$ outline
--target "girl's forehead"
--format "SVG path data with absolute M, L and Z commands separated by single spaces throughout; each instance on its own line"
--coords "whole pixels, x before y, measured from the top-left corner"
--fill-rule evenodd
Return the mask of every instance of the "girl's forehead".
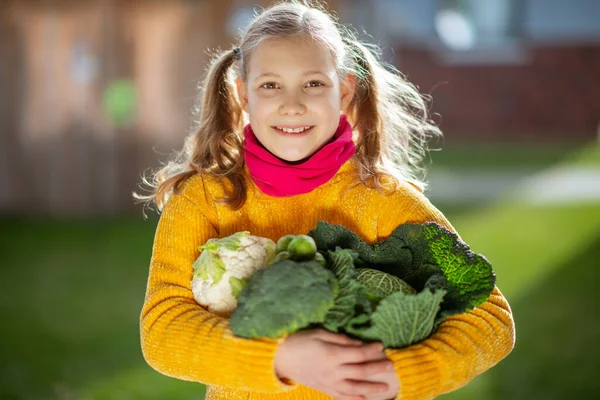
M 332 72 L 336 73 L 336 66 L 332 54 L 324 45 L 312 40 L 299 37 L 290 37 L 286 38 L 279 38 L 265 39 L 255 47 L 252 51 L 249 62 L 249 75 L 256 76 L 268 73 L 277 73 L 277 71 L 291 71 L 300 72 L 320 71 L 328 75 Z

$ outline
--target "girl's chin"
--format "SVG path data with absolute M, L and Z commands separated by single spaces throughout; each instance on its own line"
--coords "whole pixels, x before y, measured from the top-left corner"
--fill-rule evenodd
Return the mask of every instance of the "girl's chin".
M 291 154 L 285 151 L 283 152 L 271 152 L 274 156 L 283 161 L 287 163 L 294 164 L 298 164 L 308 160 L 312 154 L 308 152 L 304 153 L 305 152 L 299 153 L 301 152 Z
M 291 164 L 298 164 L 302 163 L 306 161 L 311 157 L 309 156 L 284 156 L 280 156 L 276 155 L 276 157 L 285 162 Z

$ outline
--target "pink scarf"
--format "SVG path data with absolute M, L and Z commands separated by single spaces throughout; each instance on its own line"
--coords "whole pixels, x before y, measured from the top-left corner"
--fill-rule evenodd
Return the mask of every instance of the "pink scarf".
M 279 197 L 293 196 L 310 192 L 328 181 L 337 173 L 341 166 L 353 156 L 356 149 L 352 139 L 352 128 L 343 114 L 338 128 L 331 141 L 325 145 L 308 159 L 300 164 L 290 164 L 278 158 L 263 147 L 254 134 L 249 123 L 244 130 L 245 142 L 244 157 L 252 179 L 262 192 L 270 196 Z

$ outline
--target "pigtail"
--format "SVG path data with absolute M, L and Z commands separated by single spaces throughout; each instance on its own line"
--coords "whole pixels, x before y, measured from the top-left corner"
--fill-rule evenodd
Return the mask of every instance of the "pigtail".
M 356 157 L 363 168 L 360 169 L 361 180 L 365 181 L 374 174 L 382 149 L 381 137 L 382 127 L 382 121 L 378 105 L 378 87 L 373 66 L 373 54 L 359 42 L 353 40 L 348 43 L 357 78 L 356 91 L 353 99 L 349 106 L 349 116 L 354 123 L 354 128 L 358 130 L 359 134 L 357 145 Z
M 425 187 L 423 180 L 426 170 L 422 163 L 428 151 L 428 143 L 431 138 L 441 134 L 436 125 L 430 121 L 424 96 L 397 70 L 392 66 L 384 66 L 367 46 L 354 39 L 350 39 L 345 42 L 351 58 L 351 69 L 357 77 L 356 94 L 349 107 L 350 118 L 355 122 L 355 129 L 359 132 L 356 158 L 359 163 L 359 176 L 362 182 L 380 189 L 395 189 L 399 179 L 407 180 L 423 191 Z
M 222 201 L 237 209 L 246 199 L 246 186 L 243 177 L 242 135 L 243 127 L 242 109 L 235 95 L 230 77 L 233 64 L 239 59 L 239 49 L 232 49 L 217 56 L 210 66 L 203 84 L 203 92 L 199 127 L 186 138 L 183 149 L 170 161 L 155 173 L 151 182 L 143 176 L 143 183 L 155 190 L 149 195 L 145 196 L 134 193 L 135 198 L 148 204 L 154 201 L 160 211 L 172 193 L 178 193 L 181 184 L 187 179 L 197 173 L 207 173 L 230 180 L 235 191 Z
M 202 173 L 206 172 L 218 178 L 226 178 L 231 182 L 233 191 L 220 200 L 234 209 L 238 209 L 246 200 L 247 188 L 243 173 L 243 126 L 244 122 L 242 108 L 234 92 L 233 86 L 230 78 L 231 66 L 241 57 L 239 48 L 235 48 L 217 57 L 208 72 L 204 87 L 204 94 L 201 106 L 202 110 L 198 132 L 192 136 L 194 143 L 195 153 L 189 166 Z
M 200 125 L 197 132 L 192 136 L 195 146 L 198 150 L 191 161 L 190 166 L 200 171 L 215 172 L 212 170 L 229 171 L 237 164 L 237 152 L 231 150 L 239 148 L 241 139 L 239 133 L 241 126 L 242 109 L 233 92 L 233 88 L 229 78 L 229 72 L 238 55 L 234 49 L 222 54 L 216 58 L 209 69 L 203 86 L 204 92 L 201 104 Z

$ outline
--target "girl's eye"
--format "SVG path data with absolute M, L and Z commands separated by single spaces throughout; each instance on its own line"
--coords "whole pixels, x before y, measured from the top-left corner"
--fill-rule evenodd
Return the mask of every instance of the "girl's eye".
M 313 87 L 317 87 L 324 86 L 324 84 L 322 82 L 318 81 L 309 81 L 306 86 L 311 88 Z
M 268 89 L 278 89 L 279 87 L 277 83 L 273 82 L 267 82 L 260 86 L 261 88 Z

